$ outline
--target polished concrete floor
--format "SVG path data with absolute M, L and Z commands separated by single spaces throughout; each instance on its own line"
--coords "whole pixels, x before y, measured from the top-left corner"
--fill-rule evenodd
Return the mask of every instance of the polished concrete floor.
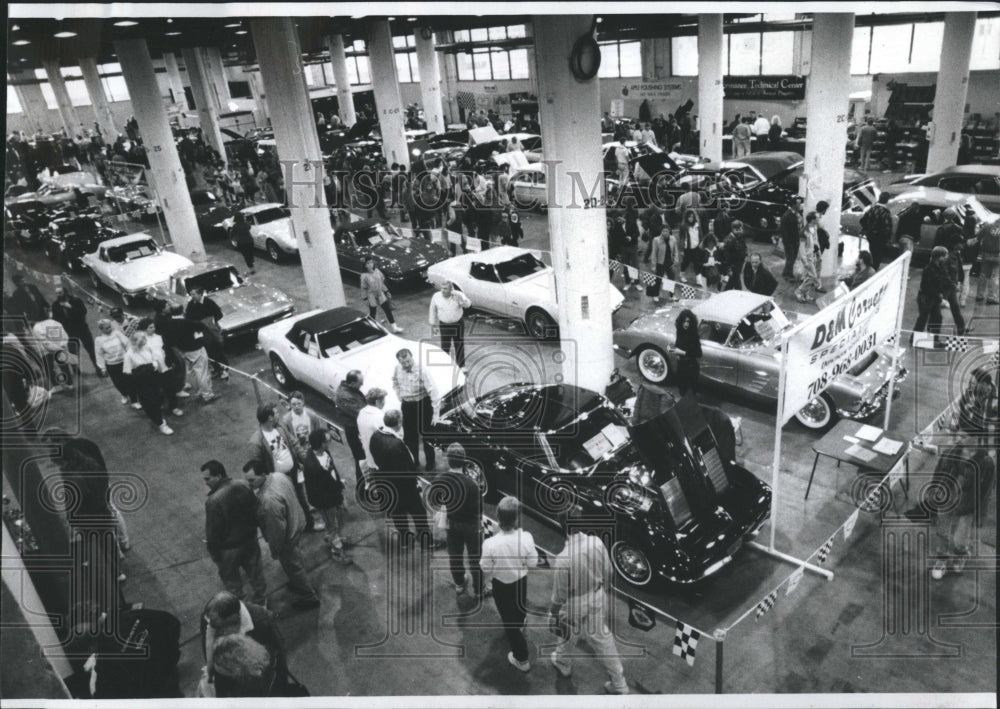
M 817 436 L 792 423 L 784 431 L 775 515 L 759 537 L 766 542 L 774 523 L 776 549 L 800 559 L 810 558 L 836 532 L 826 566 L 836 573 L 832 582 L 808 572 L 791 594 L 782 584 L 772 611 L 757 620 L 753 607 L 797 567 L 749 547 L 706 586 L 692 591 L 620 589 L 663 611 L 655 628 L 646 634 L 627 625 L 628 608 L 619 596 L 611 613 L 630 686 L 635 693 L 710 693 L 716 689 L 716 630 L 725 630 L 721 689 L 729 693 L 804 692 L 994 692 L 996 688 L 995 513 L 984 524 L 975 569 L 929 581 L 926 555 L 910 549 L 928 530 L 899 517 L 936 465 L 932 455 L 917 452 L 911 460 L 910 500 L 896 487 L 893 501 L 881 513 L 862 513 L 846 541 L 841 527 L 856 508 L 851 495 L 854 472 L 821 462 L 808 500 L 803 500 Z M 572 678 L 564 680 L 549 666 L 544 613 L 551 587 L 550 573 L 541 569 L 530 576 L 528 633 L 533 669 L 526 676 L 505 663 L 506 646 L 493 604 L 456 603 L 443 552 L 398 558 L 390 553 L 383 521 L 351 503 L 347 533 L 358 541 L 352 566 L 346 568 L 327 558 L 320 535 L 307 535 L 302 546 L 310 574 L 323 599 L 319 611 L 299 612 L 291 608 L 280 568 L 265 555 L 271 607 L 278 615 L 289 644 L 291 668 L 315 695 L 586 694 L 599 693 L 605 675 L 584 644 Z M 218 457 L 235 474 L 244 462 L 258 397 L 277 398 L 264 356 L 249 343 L 235 343 L 231 353 L 233 367 L 250 374 L 265 370 L 257 387 L 241 374 L 215 387 L 222 396 L 210 404 L 190 403 L 169 439 L 155 432 L 141 414 L 120 405 L 115 391 L 84 362 L 79 393 L 55 396 L 46 424 L 74 426 L 101 445 L 112 471 L 141 476 L 149 492 L 127 515 L 133 547 L 124 563 L 126 598 L 175 613 L 183 622 L 182 690 L 192 697 L 203 660 L 196 628 L 203 604 L 221 587 L 204 547 L 202 461 Z M 483 319 L 471 323 L 470 374 L 485 389 L 516 379 L 552 380 L 556 372 L 545 367 L 555 346 L 527 341 L 506 323 Z M 909 351 L 910 376 L 893 408 L 891 428 L 904 437 L 923 430 L 948 403 L 971 355 Z M 701 396 L 743 420 L 743 442 L 737 453 L 748 469 L 770 482 L 774 435 L 774 409 L 710 389 Z M 409 338 L 430 336 L 425 316 L 430 290 L 418 289 L 395 297 L 396 312 Z M 273 264 L 260 260 L 257 278 L 285 289 L 302 309 L 307 308 L 305 285 L 297 263 Z M 703 631 L 693 667 L 672 654 L 676 619 Z M 542 547 L 556 553 L 562 547 L 555 531 L 530 516 L 524 521 Z M 545 215 L 526 215 L 526 247 L 547 247 Z M 615 320 L 619 328 L 653 303 L 633 290 Z M 997 335 L 997 313 L 972 306 L 965 313 L 978 318 L 977 334 Z M 56 272 L 40 255 L 13 251 L 9 254 L 43 274 Z M 37 684 L 13 683 L 5 671 L 4 697 L 35 696 Z M 904 324 L 910 322 L 920 269 L 912 270 Z M 209 254 L 238 263 L 228 245 L 208 244 Z M 355 279 L 346 276 L 347 302 L 361 305 Z M 308 404 L 327 416 L 331 406 L 307 391 Z M 337 451 L 341 470 L 353 471 L 346 449 Z M 768 244 L 759 248 L 771 264 L 781 265 Z M 777 300 L 790 306 L 789 289 L 783 282 Z M 636 379 L 634 363 L 620 361 L 624 373 Z M 3 665 L 14 660 L 5 637 Z M 104 290 L 96 296 L 110 304 L 115 298 Z M 100 314 L 91 307 L 91 326 Z

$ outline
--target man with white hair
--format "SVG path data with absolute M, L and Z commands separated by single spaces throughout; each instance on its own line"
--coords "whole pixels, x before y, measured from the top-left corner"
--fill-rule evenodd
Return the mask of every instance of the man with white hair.
M 461 368 L 465 368 L 464 335 L 464 310 L 471 306 L 471 302 L 465 294 L 455 289 L 452 282 L 446 281 L 442 286 L 440 291 L 432 296 L 429 312 L 429 322 L 435 334 L 439 334 L 441 349 L 448 353 L 454 345 L 456 364 Z

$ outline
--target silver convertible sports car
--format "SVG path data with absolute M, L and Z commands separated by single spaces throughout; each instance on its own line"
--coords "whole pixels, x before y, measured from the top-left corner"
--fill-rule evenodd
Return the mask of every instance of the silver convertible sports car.
M 777 400 L 779 365 L 776 348 L 778 334 L 793 324 L 770 297 L 742 291 L 724 291 L 704 300 L 681 301 L 636 319 L 627 328 L 614 331 L 615 349 L 626 356 L 635 356 L 638 369 L 644 379 L 653 383 L 665 383 L 676 368 L 680 352 L 675 346 L 675 321 L 681 309 L 690 308 L 698 318 L 703 355 L 700 364 L 701 377 L 706 380 L 731 387 L 766 400 Z M 863 421 L 882 408 L 888 395 L 892 361 L 892 350 L 884 346 L 874 350 L 847 372 L 837 377 L 830 387 L 796 414 L 797 420 L 807 428 L 821 430 L 828 429 L 840 416 Z M 907 375 L 906 369 L 900 364 L 895 373 L 897 384 Z

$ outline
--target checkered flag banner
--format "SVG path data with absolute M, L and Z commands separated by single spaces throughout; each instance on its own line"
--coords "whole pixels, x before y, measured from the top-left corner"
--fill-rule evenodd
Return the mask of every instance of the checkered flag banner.
M 609 266 L 610 270 L 616 273 L 620 272 L 624 267 L 622 263 L 615 260 L 609 260 Z
M 834 540 L 833 536 L 826 541 L 818 551 L 817 557 L 818 559 L 818 563 L 822 564 L 826 562 L 833 545 Z
M 626 272 L 630 280 L 634 280 L 638 279 L 640 273 L 638 269 L 634 267 L 629 266 L 624 268 L 626 268 Z
M 645 271 L 640 272 L 640 277 L 644 285 L 648 286 L 652 286 L 657 282 L 658 278 L 656 275 Z
M 967 352 L 969 348 L 969 342 L 968 338 L 953 335 L 945 338 L 944 343 L 944 349 L 950 351 Z
M 693 299 L 698 298 L 699 294 L 698 289 L 689 285 L 679 284 L 679 294 L 676 290 L 674 295 L 679 295 L 680 298 L 689 299 Z
M 775 603 L 777 598 L 777 589 L 766 596 L 757 606 L 755 615 L 755 619 L 759 619 L 771 610 Z
M 699 631 L 681 621 L 677 621 L 673 651 L 673 654 L 680 657 L 686 661 L 689 666 L 693 666 L 696 654 L 696 649 L 700 635 Z
M 477 102 L 475 94 L 471 92 L 459 91 L 456 95 L 456 99 L 459 106 L 464 109 L 468 110 L 476 108 Z

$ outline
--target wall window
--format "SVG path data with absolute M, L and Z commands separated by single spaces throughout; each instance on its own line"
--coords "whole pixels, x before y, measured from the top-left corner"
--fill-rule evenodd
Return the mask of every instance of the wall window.
M 601 43 L 601 63 L 599 74 L 600 78 L 613 78 L 636 77 L 642 76 L 641 49 L 640 41 L 613 41 Z
M 871 54 L 868 73 L 872 74 L 905 71 L 908 64 L 908 59 L 912 26 L 908 25 L 874 26 L 872 35 Z
M 456 59 L 457 77 L 459 81 L 473 81 L 475 77 L 473 72 L 472 57 L 471 53 L 460 52 L 455 55 Z
M 527 54 L 527 49 L 500 49 L 483 47 L 474 49 L 472 54 L 461 52 L 455 54 L 457 77 L 459 81 L 487 81 L 517 79 L 527 79 L 529 74 Z M 454 42 L 483 42 L 526 37 L 526 25 L 514 25 L 464 30 L 456 30 L 453 34 Z M 418 80 L 415 72 L 414 81 Z
M 475 79 L 480 81 L 485 80 L 492 80 L 492 76 L 490 60 L 490 54 L 488 50 L 474 50 L 472 57 L 473 68 Z
M 920 23 L 914 24 L 910 42 L 907 46 L 908 62 L 907 71 L 918 72 L 935 72 L 939 71 L 944 27 L 943 21 L 935 23 Z
M 761 74 L 766 75 L 777 75 L 792 74 L 794 70 L 794 32 L 790 31 L 783 32 L 770 32 L 765 34 L 763 40 L 761 48 Z
M 871 42 L 871 27 L 855 27 L 852 45 L 851 70 L 851 75 L 863 75 L 868 74 L 869 55 Z
M 671 62 L 672 76 L 696 76 L 698 72 L 698 59 L 697 36 L 680 36 L 671 39 Z
M 99 71 L 106 98 L 109 102 L 124 101 L 128 101 L 130 97 L 124 80 L 121 74 L 121 68 L 118 62 L 99 65 Z
M 529 73 L 528 53 L 527 49 L 517 49 L 509 51 L 509 55 L 511 71 L 511 79 L 529 79 Z
M 411 74 L 410 65 L 408 58 L 408 54 L 404 52 L 395 54 L 395 62 L 396 66 L 397 80 L 402 83 L 412 83 L 414 79 Z
M 18 114 L 23 112 L 15 87 L 10 83 L 11 79 L 8 75 L 6 113 L 11 114 Z
M 972 50 L 969 67 L 973 70 L 995 70 L 1000 69 L 1000 18 L 977 19 L 972 45 Z
M 724 73 L 731 75 L 759 75 L 761 71 L 761 33 L 753 34 L 734 34 L 728 35 L 729 53 L 728 70 L 724 64 Z

